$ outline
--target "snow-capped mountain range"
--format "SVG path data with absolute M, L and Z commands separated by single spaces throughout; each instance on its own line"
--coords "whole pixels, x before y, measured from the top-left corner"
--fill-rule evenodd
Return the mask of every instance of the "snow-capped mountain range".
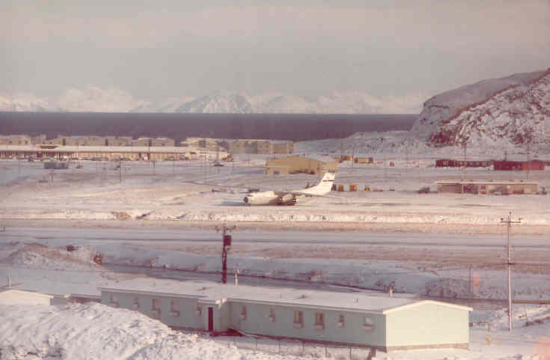
M 359 92 L 352 92 L 334 93 L 311 99 L 279 93 L 267 94 L 244 94 L 216 91 L 203 96 L 195 97 L 186 96 L 169 98 L 154 102 L 136 99 L 130 94 L 118 89 L 105 89 L 95 86 L 89 86 L 83 89 L 69 89 L 60 96 L 56 97 L 39 97 L 29 93 L 20 93 L 4 95 L 0 94 L 0 111 L 61 112 L 125 112 L 148 113 L 295 113 L 326 114 L 332 113 L 345 114 L 372 114 L 376 113 L 397 114 L 419 113 L 422 102 L 428 97 L 422 94 L 414 94 L 401 97 L 394 96 L 378 97 Z
M 513 75 L 505 78 L 486 80 L 434 96 L 425 102 L 423 111 L 415 122 L 411 131 L 414 136 L 425 140 L 429 145 L 442 146 L 455 145 L 492 146 L 511 145 L 515 146 L 540 145 L 549 142 L 550 126 L 550 69 L 543 71 Z

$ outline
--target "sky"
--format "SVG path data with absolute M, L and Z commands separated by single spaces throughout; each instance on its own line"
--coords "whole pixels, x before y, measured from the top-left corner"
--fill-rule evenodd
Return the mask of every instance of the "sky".
M 405 97 L 420 94 L 432 95 L 481 80 L 550 68 L 550 0 L 418 0 L 412 1 L 370 0 L 186 0 L 121 0 L 7 0 L 0 3 L 0 93 L 29 92 L 39 96 L 53 96 L 72 88 L 83 88 L 90 85 L 124 90 L 139 99 L 158 100 L 168 97 L 195 96 L 218 90 L 255 94 L 264 93 L 280 93 L 310 97 L 337 92 L 364 92 L 378 97 L 389 96 Z

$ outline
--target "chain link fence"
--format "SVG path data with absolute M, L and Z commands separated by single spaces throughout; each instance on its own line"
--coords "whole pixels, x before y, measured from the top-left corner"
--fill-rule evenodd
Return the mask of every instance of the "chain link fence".
M 304 357 L 321 358 L 325 358 L 341 360 L 369 360 L 376 356 L 376 350 L 372 350 L 368 348 L 348 346 L 342 346 L 330 344 L 316 343 L 289 339 L 281 340 L 258 337 L 250 337 L 246 336 L 240 337 L 224 337 L 222 336 L 214 338 L 210 337 L 207 333 L 194 333 L 201 337 L 213 339 L 218 343 L 223 344 L 229 347 L 234 346 L 240 349 L 275 354 L 291 355 Z

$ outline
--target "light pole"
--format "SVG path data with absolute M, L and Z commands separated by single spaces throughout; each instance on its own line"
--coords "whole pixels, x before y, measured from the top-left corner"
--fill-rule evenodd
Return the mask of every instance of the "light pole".
M 516 224 L 521 223 L 521 217 L 516 221 L 512 221 L 512 214 L 510 211 L 507 219 L 501 218 L 499 222 L 507 224 L 507 259 L 508 281 L 508 308 L 509 326 L 509 330 L 512 331 L 512 294 L 511 273 L 511 265 L 515 265 L 511 261 L 511 243 L 510 234 L 511 224 Z
M 221 228 L 217 226 L 215 228 L 216 232 L 222 232 L 223 237 L 222 250 L 222 283 L 226 285 L 227 279 L 227 254 L 229 249 L 231 245 L 232 237 L 228 233 L 236 229 L 235 225 L 229 227 L 223 224 Z

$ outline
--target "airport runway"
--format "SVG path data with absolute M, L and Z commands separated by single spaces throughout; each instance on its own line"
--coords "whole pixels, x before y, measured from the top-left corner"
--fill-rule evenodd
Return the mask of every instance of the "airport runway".
M 448 234 L 388 233 L 381 234 L 371 233 L 363 233 L 355 231 L 347 232 L 252 231 L 233 231 L 233 245 L 244 244 L 249 245 L 253 244 L 310 245 L 318 244 L 323 245 L 375 245 L 395 247 L 438 247 L 501 248 L 505 246 L 507 240 L 503 229 L 503 235 L 452 235 Z M 96 242 L 117 242 L 132 243 L 149 242 L 159 244 L 167 243 L 171 244 L 176 243 L 201 244 L 210 245 L 221 244 L 221 235 L 214 230 L 159 230 L 143 229 L 136 230 L 104 229 L 87 229 L 39 227 L 7 227 L 4 232 L 0 231 L 0 240 L 4 241 L 47 242 L 55 246 L 71 243 L 77 244 L 81 243 L 92 244 Z M 543 237 L 519 235 L 512 237 L 514 248 L 537 249 L 550 249 L 550 241 Z

